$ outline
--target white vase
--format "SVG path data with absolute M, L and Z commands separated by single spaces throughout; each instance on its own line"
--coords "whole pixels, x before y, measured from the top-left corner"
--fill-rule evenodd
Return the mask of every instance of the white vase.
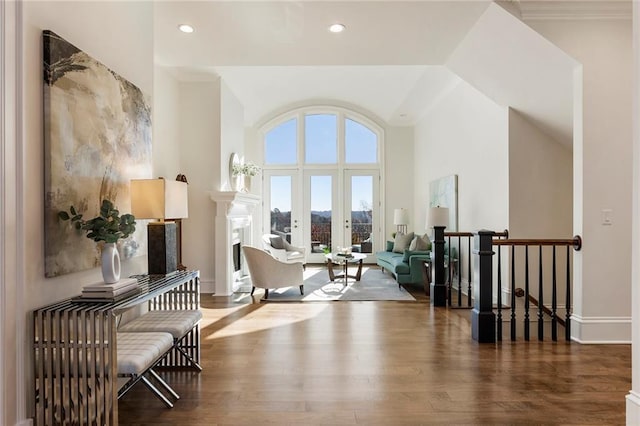
M 251 192 L 251 177 L 246 175 L 244 177 L 244 192 L 248 193 Z
M 102 251 L 101 260 L 101 266 L 103 278 L 103 281 L 108 284 L 118 282 L 120 278 L 120 257 L 115 243 L 105 243 Z
M 233 177 L 232 184 L 232 189 L 239 192 L 240 190 L 241 192 L 243 184 L 242 180 L 242 176 L 241 175 L 237 175 Z

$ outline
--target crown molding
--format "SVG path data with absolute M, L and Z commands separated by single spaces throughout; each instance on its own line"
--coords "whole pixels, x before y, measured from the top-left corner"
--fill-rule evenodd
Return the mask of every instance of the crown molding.
M 518 0 L 522 20 L 526 21 L 529 20 L 632 20 L 632 0 L 610 0 L 606 1 L 600 0 L 591 1 L 585 0 L 560 0 L 556 1 L 546 0 Z

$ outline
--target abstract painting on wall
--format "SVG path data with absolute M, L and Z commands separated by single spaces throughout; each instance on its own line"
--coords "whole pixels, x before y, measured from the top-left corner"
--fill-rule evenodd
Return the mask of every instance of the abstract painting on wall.
M 131 179 L 151 177 L 151 112 L 148 100 L 139 88 L 51 31 L 45 30 L 43 34 L 44 120 L 45 166 L 45 276 L 52 277 L 99 266 L 100 247 L 83 233 L 72 228 L 68 222 L 59 221 L 57 215 L 60 210 L 68 210 L 72 204 L 87 219 L 97 216 L 103 199 L 110 199 L 122 213 L 130 213 L 129 183 Z M 139 222 L 134 236 L 118 243 L 121 257 L 127 258 L 146 253 L 145 227 Z
M 446 229 L 446 231 L 458 232 L 458 209 L 457 204 L 458 198 L 457 175 L 450 175 L 430 182 L 429 188 L 430 192 L 429 207 L 447 207 L 449 210 L 449 225 Z

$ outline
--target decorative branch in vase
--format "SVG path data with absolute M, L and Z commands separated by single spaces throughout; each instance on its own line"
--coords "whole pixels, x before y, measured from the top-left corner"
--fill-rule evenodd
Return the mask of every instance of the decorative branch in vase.
M 135 217 L 130 214 L 126 214 L 120 215 L 120 213 L 110 200 L 102 200 L 100 215 L 88 220 L 83 219 L 83 215 L 76 210 L 74 206 L 70 206 L 69 211 L 59 211 L 58 218 L 63 221 L 70 221 L 77 230 L 86 232 L 86 237 L 93 240 L 98 243 L 104 241 L 104 245 L 101 258 L 103 279 L 107 283 L 114 283 L 120 280 L 120 259 L 116 244 L 118 240 L 129 237 L 135 230 Z

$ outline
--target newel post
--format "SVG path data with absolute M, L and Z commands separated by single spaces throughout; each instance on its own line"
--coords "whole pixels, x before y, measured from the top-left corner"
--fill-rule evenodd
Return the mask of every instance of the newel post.
M 493 303 L 492 290 L 493 286 L 492 267 L 492 257 L 494 253 L 492 249 L 494 231 L 481 230 L 476 233 L 474 239 L 474 306 L 471 314 L 472 328 L 472 338 L 480 342 L 492 343 L 496 341 L 496 317 L 493 311 Z
M 430 301 L 433 306 L 446 306 L 447 300 L 447 290 L 445 282 L 445 257 L 444 248 L 445 240 L 444 238 L 445 226 L 434 226 L 434 239 L 432 244 L 433 252 L 433 257 L 432 261 L 433 273 L 432 281 L 430 284 Z

